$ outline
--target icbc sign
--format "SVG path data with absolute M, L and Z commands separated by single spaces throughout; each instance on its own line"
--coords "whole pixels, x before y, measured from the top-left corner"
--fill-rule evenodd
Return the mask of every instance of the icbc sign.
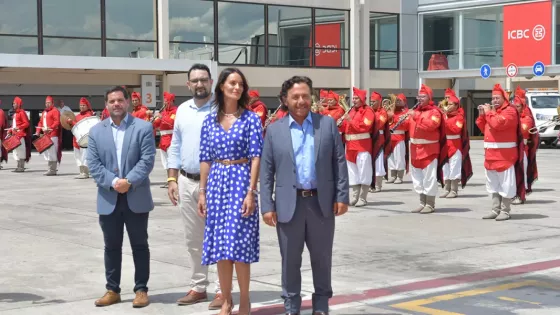
M 541 61 L 545 64 L 551 64 L 551 38 L 550 33 L 552 21 L 552 6 L 550 1 L 536 3 L 520 4 L 504 6 L 503 37 L 503 66 L 513 63 L 519 66 L 531 66 L 537 61 Z M 531 11 L 531 15 L 526 13 Z

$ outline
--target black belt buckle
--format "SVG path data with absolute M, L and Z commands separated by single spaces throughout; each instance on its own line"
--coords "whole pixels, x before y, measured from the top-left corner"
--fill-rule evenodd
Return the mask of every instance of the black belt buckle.
M 188 173 L 183 170 L 180 171 L 181 175 L 182 175 L 192 180 L 196 181 L 200 181 L 200 174 L 194 174 Z
M 308 190 L 300 189 L 302 190 L 298 190 L 300 196 L 304 198 L 311 197 L 317 195 L 317 191 L 316 189 L 312 189 Z

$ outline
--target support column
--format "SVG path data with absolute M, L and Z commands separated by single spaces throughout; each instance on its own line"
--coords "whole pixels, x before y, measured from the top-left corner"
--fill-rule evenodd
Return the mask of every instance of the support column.
M 552 25 L 551 31 L 552 31 L 551 37 L 552 41 L 551 50 L 552 48 L 551 57 L 551 64 L 557 64 L 556 59 L 557 61 L 556 50 L 556 36 L 557 10 L 557 0 L 553 0 L 552 5 L 552 21 L 551 25 Z
M 158 59 L 170 59 L 169 44 L 169 0 L 154 0 L 157 4 L 157 21 L 158 41 L 157 45 L 158 51 Z
M 361 82 L 360 88 L 369 92 L 367 94 L 369 98 L 370 88 L 375 88 L 370 86 L 370 21 L 370 7 L 372 1 L 366 0 L 361 0 L 360 7 L 361 5 L 360 17 L 361 37 L 361 47 L 359 52 L 361 57 L 361 74 L 360 78 Z
M 352 96 L 352 87 L 360 87 L 362 82 L 361 81 L 361 73 L 362 69 L 361 60 L 361 39 L 360 16 L 360 0 L 350 0 L 350 22 L 350 73 L 351 77 L 350 84 L 350 96 Z
M 460 11 L 458 15 L 458 41 L 457 45 L 458 49 L 458 69 L 462 70 L 463 68 L 464 70 L 464 45 L 463 32 L 464 20 L 463 11 Z

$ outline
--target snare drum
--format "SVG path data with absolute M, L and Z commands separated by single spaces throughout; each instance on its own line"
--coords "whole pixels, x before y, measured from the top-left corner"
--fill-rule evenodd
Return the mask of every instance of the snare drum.
M 47 150 L 53 145 L 53 141 L 52 140 L 49 136 L 45 135 L 41 136 L 32 142 L 32 143 L 36 149 L 40 154 Z
M 96 116 L 92 116 L 82 119 L 76 123 L 72 129 L 72 132 L 77 141 L 78 145 L 82 148 L 88 148 L 88 138 L 90 129 L 101 120 Z
M 21 144 L 21 138 L 18 136 L 11 136 L 6 139 L 2 141 L 2 145 L 6 150 L 8 153 L 14 150 L 20 146 Z

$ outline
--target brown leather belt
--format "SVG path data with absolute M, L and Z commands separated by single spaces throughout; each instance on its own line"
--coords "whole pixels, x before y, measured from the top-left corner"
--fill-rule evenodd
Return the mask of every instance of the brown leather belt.
M 304 198 L 309 197 L 317 196 L 317 189 L 311 189 L 307 190 L 303 189 L 297 189 L 296 192 L 297 192 L 297 196 L 304 197 Z
M 241 158 L 243 159 L 233 160 L 228 160 L 230 159 L 222 160 L 215 160 L 214 162 L 222 164 L 228 166 L 226 165 L 241 164 L 247 163 L 250 161 L 246 158 Z

